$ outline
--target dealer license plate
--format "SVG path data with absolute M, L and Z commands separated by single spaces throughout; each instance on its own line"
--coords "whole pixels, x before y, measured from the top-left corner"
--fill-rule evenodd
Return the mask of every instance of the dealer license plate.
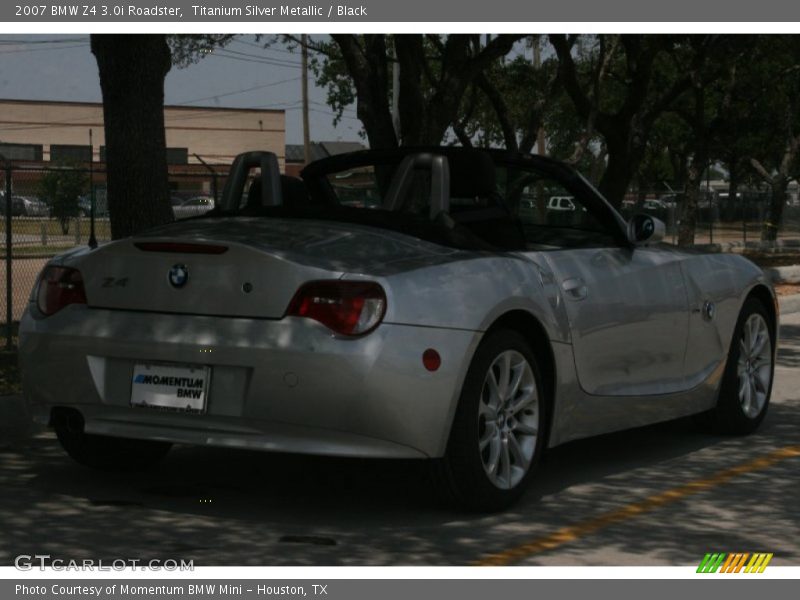
M 211 374 L 211 367 L 188 365 L 162 364 L 146 364 L 140 363 L 134 365 L 132 381 L 131 402 L 132 406 L 153 408 L 185 412 L 201 413 L 205 411 L 208 390 Z

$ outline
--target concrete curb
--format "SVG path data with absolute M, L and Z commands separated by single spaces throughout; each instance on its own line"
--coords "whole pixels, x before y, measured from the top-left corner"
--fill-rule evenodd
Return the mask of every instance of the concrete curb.
M 788 283 L 795 284 L 800 283 L 800 265 L 793 265 L 791 266 L 769 268 L 765 268 L 764 271 L 770 278 L 773 283 Z
M 741 241 L 720 242 L 701 244 L 694 244 L 693 247 L 707 252 L 727 252 L 740 251 L 744 249 L 753 249 L 763 251 L 782 251 L 797 252 L 800 248 L 800 239 L 782 239 L 771 242 L 765 242 L 758 240 L 754 241 L 750 241 L 745 244 Z
M 695 244 L 693 247 L 704 252 L 717 253 L 734 253 L 739 252 L 746 248 L 767 251 L 781 251 L 798 254 L 798 264 L 780 267 L 769 267 L 763 269 L 773 283 L 796 284 L 800 283 L 800 239 L 788 239 L 775 242 L 748 242 L 746 246 L 741 242 L 726 242 L 710 244 Z
M 800 294 L 796 294 L 792 295 L 784 296 L 779 297 L 779 306 L 781 315 L 790 314 L 800 312 Z

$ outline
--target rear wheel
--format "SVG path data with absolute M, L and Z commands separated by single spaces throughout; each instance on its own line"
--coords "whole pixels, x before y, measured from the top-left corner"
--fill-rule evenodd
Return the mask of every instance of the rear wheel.
M 512 330 L 499 330 L 488 334 L 477 350 L 467 374 L 452 428 L 445 458 L 438 461 L 436 471 L 437 483 L 448 499 L 468 508 L 483 510 L 498 510 L 510 505 L 521 495 L 539 460 L 544 439 L 545 405 L 541 390 L 541 379 L 535 355 L 524 338 Z
M 54 428 L 60 443 L 69 456 L 80 464 L 93 468 L 103 470 L 135 471 L 149 468 L 161 460 L 171 448 L 171 443 L 112 437 L 85 433 L 83 418 L 77 411 L 67 411 L 54 414 Z
M 744 304 L 735 329 L 717 405 L 712 414 L 714 428 L 721 433 L 740 434 L 750 433 L 758 427 L 766 414 L 771 393 L 774 371 L 774 356 L 775 334 L 770 317 L 762 302 L 754 298 L 749 298 Z

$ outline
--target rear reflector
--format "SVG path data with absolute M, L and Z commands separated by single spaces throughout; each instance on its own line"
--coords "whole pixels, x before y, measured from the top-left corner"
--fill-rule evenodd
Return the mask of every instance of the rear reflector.
M 228 251 L 228 247 L 217 245 L 173 242 L 136 242 L 135 246 L 142 251 L 153 252 L 193 254 L 208 254 L 217 255 L 222 254 Z
M 439 353 L 434 349 L 430 349 L 425 350 L 422 356 L 422 361 L 424 366 L 427 370 L 432 372 L 436 371 L 440 368 L 441 364 L 441 357 Z
M 336 333 L 348 336 L 363 335 L 371 331 L 381 323 L 386 311 L 386 296 L 382 287 L 374 282 L 332 280 L 311 282 L 304 285 L 297 292 L 287 308 L 287 315 L 313 319 L 323 324 Z

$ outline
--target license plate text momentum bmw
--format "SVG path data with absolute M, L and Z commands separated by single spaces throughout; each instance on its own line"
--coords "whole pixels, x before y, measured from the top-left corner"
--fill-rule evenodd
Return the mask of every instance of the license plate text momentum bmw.
M 133 371 L 131 397 L 131 405 L 135 406 L 201 413 L 205 411 L 207 390 L 210 377 L 210 368 L 202 366 L 151 364 L 135 364 Z

